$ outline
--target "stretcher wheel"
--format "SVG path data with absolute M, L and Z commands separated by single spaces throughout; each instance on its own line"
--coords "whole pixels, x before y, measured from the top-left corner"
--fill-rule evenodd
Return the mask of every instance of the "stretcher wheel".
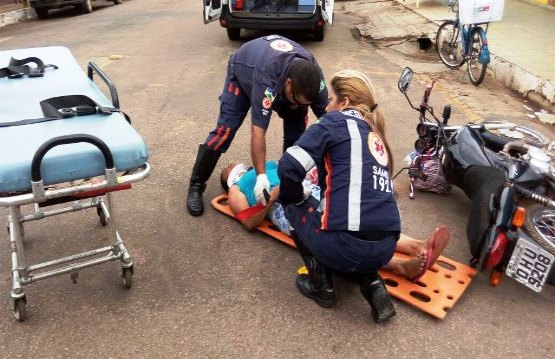
M 105 215 L 104 212 L 101 207 L 97 207 L 97 214 L 99 218 L 100 223 L 102 226 L 106 226 L 108 223 Z
M 12 312 L 14 317 L 18 322 L 22 322 L 27 318 L 26 303 L 26 298 L 25 296 L 21 298 L 19 298 L 14 300 L 12 308 Z
M 132 287 L 132 280 L 133 272 L 133 268 L 132 266 L 128 268 L 122 268 L 122 280 L 124 287 L 128 289 Z

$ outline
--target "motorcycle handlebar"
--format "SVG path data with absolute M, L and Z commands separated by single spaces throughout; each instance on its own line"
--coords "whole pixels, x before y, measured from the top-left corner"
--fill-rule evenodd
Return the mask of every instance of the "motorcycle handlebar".
M 435 82 L 434 80 L 433 82 L 427 85 L 424 93 L 421 106 L 423 105 L 427 105 L 429 101 L 430 96 Z
M 421 115 L 420 116 L 421 121 L 425 120 L 425 113 L 428 111 L 435 118 L 433 114 L 433 112 L 428 104 L 429 100 L 435 81 L 433 81 L 433 82 L 427 85 L 421 102 L 419 110 Z

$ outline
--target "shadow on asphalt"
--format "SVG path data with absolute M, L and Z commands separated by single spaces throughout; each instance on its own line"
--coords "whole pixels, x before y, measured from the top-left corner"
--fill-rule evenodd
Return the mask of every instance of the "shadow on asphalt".
M 38 21 L 47 21 L 51 19 L 59 19 L 68 17 L 89 15 L 82 13 L 82 11 L 76 7 L 72 6 L 68 6 L 58 9 L 54 9 L 50 10 L 48 18 L 43 20 Z M 93 1 L 93 13 L 96 13 L 98 11 L 103 11 L 113 6 L 116 6 L 113 2 L 109 1 Z
M 259 37 L 273 34 L 277 34 L 285 37 L 301 44 L 305 43 L 318 42 L 313 39 L 313 35 L 311 32 L 303 31 L 291 31 L 293 30 L 286 31 L 266 30 L 268 31 L 256 30 L 242 30 L 240 39 L 237 43 L 241 42 L 246 42 L 254 39 Z

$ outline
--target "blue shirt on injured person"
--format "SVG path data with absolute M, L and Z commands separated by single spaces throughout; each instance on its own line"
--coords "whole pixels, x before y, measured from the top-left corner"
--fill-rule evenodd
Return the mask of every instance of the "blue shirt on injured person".
M 254 168 L 250 168 L 236 183 L 242 193 L 246 196 L 249 206 L 253 206 L 257 204 L 254 194 L 254 189 L 256 182 L 256 173 Z M 272 206 L 267 216 L 278 229 L 285 234 L 290 235 L 292 229 L 285 215 L 283 208 L 280 203 L 276 202 Z M 266 161 L 266 172 L 272 189 L 280 184 L 279 178 L 277 174 L 277 163 L 274 161 Z M 308 180 L 303 180 L 303 186 L 311 190 L 311 195 L 318 200 L 320 200 L 320 187 Z
M 249 206 L 255 206 L 257 203 L 254 193 L 254 188 L 256 184 L 256 179 L 257 175 L 255 169 L 251 168 L 240 178 L 236 184 L 238 185 L 241 192 L 246 196 Z M 266 161 L 266 174 L 270 183 L 270 189 L 280 185 L 279 178 L 277 172 L 277 163 L 274 161 Z

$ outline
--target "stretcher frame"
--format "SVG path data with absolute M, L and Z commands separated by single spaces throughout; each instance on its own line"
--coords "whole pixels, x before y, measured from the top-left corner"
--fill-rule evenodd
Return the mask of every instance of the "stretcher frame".
M 8 207 L 8 227 L 12 264 L 12 289 L 10 293 L 11 308 L 15 319 L 21 322 L 27 318 L 25 286 L 40 280 L 68 273 L 75 284 L 79 270 L 111 261 L 121 261 L 121 276 L 124 287 L 129 289 L 132 285 L 133 261 L 117 229 L 115 206 L 112 192 L 131 188 L 131 184 L 145 179 L 150 173 L 150 165 L 146 161 L 142 166 L 118 176 L 112 154 L 109 148 L 100 138 L 86 134 L 77 134 L 56 137 L 47 141 L 36 151 L 31 166 L 31 192 L 19 193 L 5 197 L 0 197 L 0 207 Z M 101 224 L 110 228 L 111 245 L 90 250 L 31 265 L 26 260 L 23 242 L 25 237 L 24 230 L 24 223 L 43 219 L 62 214 L 84 210 L 95 207 Z M 103 177 L 96 177 L 77 184 L 70 183 L 56 184 L 64 187 L 56 188 L 45 187 L 41 173 L 41 163 L 47 152 L 57 146 L 85 142 L 97 147 L 101 151 L 105 161 L 105 171 Z M 95 72 L 105 83 L 109 89 L 114 108 L 119 108 L 119 102 L 115 86 L 96 64 L 89 61 L 87 75 L 91 81 Z M 26 215 L 22 214 L 21 206 L 34 204 L 34 212 Z M 73 204 L 51 210 L 45 210 L 41 208 L 70 202 Z

